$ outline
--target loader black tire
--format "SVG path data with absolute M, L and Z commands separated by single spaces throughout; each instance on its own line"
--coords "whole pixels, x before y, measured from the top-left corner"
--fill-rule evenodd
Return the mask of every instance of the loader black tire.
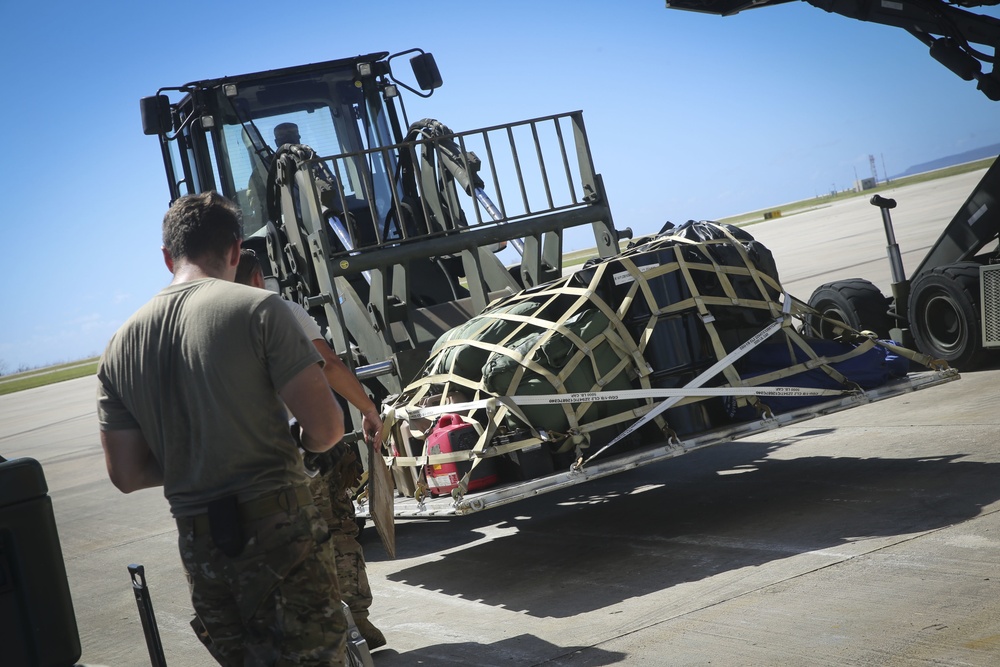
M 872 331 L 880 338 L 887 338 L 894 322 L 889 314 L 889 301 L 873 283 L 863 279 L 849 279 L 824 284 L 817 288 L 809 298 L 808 304 L 826 318 L 839 321 L 858 331 Z M 804 328 L 806 334 L 828 339 L 837 337 L 836 324 L 810 314 L 805 317 Z
M 931 269 L 919 275 L 912 281 L 909 299 L 909 313 L 910 327 L 918 350 L 935 358 L 947 361 L 951 366 L 963 371 L 975 370 L 990 356 L 990 351 L 983 347 L 981 313 L 979 301 L 980 287 L 979 264 L 972 262 L 960 262 Z

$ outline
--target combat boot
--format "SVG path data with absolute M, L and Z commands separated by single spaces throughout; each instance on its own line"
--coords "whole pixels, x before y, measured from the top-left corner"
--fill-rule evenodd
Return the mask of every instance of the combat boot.
M 358 630 L 367 643 L 369 650 L 373 650 L 385 646 L 387 642 L 382 632 L 370 622 L 368 618 L 354 619 Z

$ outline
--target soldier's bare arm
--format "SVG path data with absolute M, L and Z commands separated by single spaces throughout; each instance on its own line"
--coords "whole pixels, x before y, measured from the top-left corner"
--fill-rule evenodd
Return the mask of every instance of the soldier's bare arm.
M 339 404 L 331 391 L 323 372 L 318 364 L 313 364 L 301 371 L 279 390 L 280 396 L 296 419 L 302 430 L 302 447 L 308 451 L 317 453 L 327 451 L 344 437 L 344 423 L 343 414 Z
M 344 398 L 361 412 L 363 416 L 363 422 L 362 426 L 366 441 L 377 449 L 381 446 L 381 440 L 382 422 L 377 408 L 357 378 L 336 354 L 332 350 L 325 340 L 315 338 L 312 342 L 325 361 L 323 372 L 331 388 Z
M 124 493 L 130 493 L 137 490 L 159 486 L 163 484 L 162 470 L 153 455 L 140 429 L 117 430 L 101 431 L 101 438 L 109 477 L 114 485 Z

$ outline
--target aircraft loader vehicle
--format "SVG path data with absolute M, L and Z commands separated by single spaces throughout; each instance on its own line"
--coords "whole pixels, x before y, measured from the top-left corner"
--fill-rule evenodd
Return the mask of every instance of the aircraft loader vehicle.
M 272 289 L 305 306 L 320 324 L 328 341 L 384 410 L 385 454 L 368 460 L 367 483 L 358 496 L 359 516 L 382 517 L 463 514 L 571 485 L 789 423 L 955 379 L 958 373 L 932 358 L 859 333 L 863 326 L 837 328 L 835 342 L 800 332 L 804 317 L 823 317 L 783 291 L 770 252 L 740 228 L 704 221 L 673 225 L 622 246 L 632 233 L 616 229 L 601 177 L 595 170 L 581 111 L 577 111 L 456 133 L 436 119 L 407 120 L 402 92 L 428 97 L 442 82 L 432 55 L 415 49 L 391 56 L 386 52 L 163 88 L 141 102 L 144 132 L 159 138 L 171 198 L 213 189 L 238 202 L 244 214 L 245 245 L 258 250 Z M 588 233 L 594 256 L 575 270 L 563 270 L 564 238 L 575 228 Z M 392 65 L 409 55 L 415 85 L 397 78 Z M 932 370 L 908 374 L 910 360 Z
M 1000 256 L 997 249 L 1000 222 L 1000 163 L 996 160 L 910 276 L 906 276 L 895 239 L 889 211 L 897 205 L 894 200 L 875 195 L 870 202 L 880 210 L 885 228 L 892 281 L 888 298 L 870 281 L 859 279 L 840 280 L 817 287 L 808 303 L 829 318 L 810 320 L 806 325 L 819 336 L 828 335 L 832 319 L 867 328 L 948 363 L 961 370 L 972 370 L 996 359 L 995 349 L 1000 348 Z M 977 88 L 991 100 L 1000 101 L 1000 72 L 995 61 L 1000 42 L 1000 19 L 971 12 L 967 8 L 998 4 L 992 0 L 960 0 L 952 3 L 941 0 L 901 0 L 890 2 L 843 0 L 804 0 L 819 8 L 851 18 L 902 28 L 929 47 L 930 55 L 964 80 L 976 82 Z M 781 4 L 790 0 L 667 0 L 666 7 L 729 16 L 748 9 Z M 983 62 L 993 65 L 989 72 L 983 71 Z M 993 53 L 980 51 L 983 45 Z

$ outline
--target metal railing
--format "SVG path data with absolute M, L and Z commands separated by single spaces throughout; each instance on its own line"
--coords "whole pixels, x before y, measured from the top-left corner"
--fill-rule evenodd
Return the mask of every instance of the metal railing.
M 511 241 L 516 248 L 518 239 L 611 218 L 593 164 L 581 112 L 577 111 L 469 131 L 453 133 L 435 121 L 422 121 L 411 128 L 412 141 L 314 160 L 328 173 L 328 191 L 315 194 L 339 243 L 332 244 L 330 257 L 335 273 L 342 275 L 373 268 L 387 261 L 398 261 L 420 255 L 448 253 Z M 416 240 L 447 239 L 421 249 L 412 247 Z M 348 269 L 338 270 L 338 259 L 349 257 Z

